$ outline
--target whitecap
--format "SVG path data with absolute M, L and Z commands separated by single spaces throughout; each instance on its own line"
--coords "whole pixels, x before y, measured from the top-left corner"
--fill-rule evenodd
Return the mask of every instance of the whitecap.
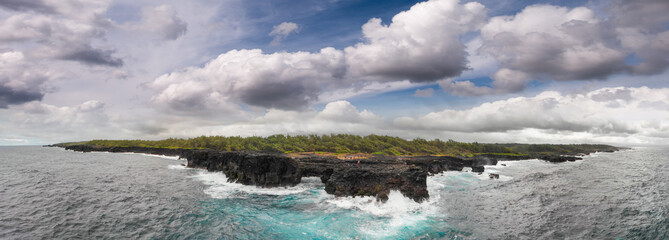
M 185 166 L 186 165 L 180 164 L 176 165 L 168 165 L 168 169 L 181 170 L 189 169 Z
M 257 186 L 244 185 L 239 183 L 229 182 L 227 177 L 221 172 L 207 172 L 206 170 L 202 170 L 192 177 L 209 186 L 203 191 L 212 197 L 221 199 L 226 198 L 244 198 L 251 194 L 260 195 L 272 195 L 277 196 L 298 194 L 315 188 L 319 185 L 322 185 L 319 178 L 302 178 L 302 183 L 292 187 L 279 187 L 265 188 Z
M 375 220 L 359 226 L 355 226 L 361 232 L 374 238 L 392 237 L 397 235 L 407 228 L 422 226 L 421 222 L 429 220 L 429 217 L 436 213 L 436 203 L 439 197 L 435 197 L 421 203 L 418 203 L 404 196 L 398 191 L 392 190 L 388 196 L 388 200 L 385 203 L 377 201 L 375 197 L 368 196 L 364 197 L 330 197 L 323 202 L 338 209 L 348 209 L 371 215 Z
M 151 154 L 139 153 L 135 153 L 137 154 L 145 156 L 147 156 L 161 158 L 173 160 L 180 160 L 181 162 L 181 159 L 179 159 L 179 156 L 169 156 L 165 155 Z

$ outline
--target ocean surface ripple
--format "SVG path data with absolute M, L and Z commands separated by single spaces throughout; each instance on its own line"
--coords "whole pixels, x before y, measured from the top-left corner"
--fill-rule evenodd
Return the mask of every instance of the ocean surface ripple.
M 637 148 L 627 151 L 594 154 L 581 161 L 555 164 L 536 160 L 501 162 L 497 165 L 486 167 L 486 172 L 481 175 L 469 172 L 448 172 L 429 177 L 428 186 L 431 196 L 429 201 L 419 204 L 405 198 L 398 192 L 391 192 L 388 203 L 380 204 L 371 198 L 336 198 L 325 193 L 323 185 L 318 178 L 306 178 L 298 186 L 286 188 L 260 188 L 227 182 L 225 175 L 181 166 L 184 161 L 176 158 L 136 154 L 78 153 L 56 148 L 28 147 L 0 147 L 0 233 L 0 239 L 182 239 L 186 238 L 207 239 L 669 239 L 669 160 L 665 157 L 669 149 L 657 148 Z M 500 179 L 489 180 L 488 173 L 500 173 Z

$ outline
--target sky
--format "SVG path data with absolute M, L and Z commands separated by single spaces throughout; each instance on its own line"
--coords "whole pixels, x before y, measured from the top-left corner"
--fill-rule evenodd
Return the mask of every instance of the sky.
M 603 0 L 483 1 L 431 0 L 427 1 L 299 0 L 218 1 L 124 0 L 0 0 L 0 145 L 29 145 L 98 139 L 153 139 L 198 137 L 203 135 L 252 136 L 347 133 L 361 135 L 375 134 L 401 137 L 479 142 L 552 143 L 603 143 L 626 146 L 667 144 L 669 140 L 669 16 L 669 0 Z

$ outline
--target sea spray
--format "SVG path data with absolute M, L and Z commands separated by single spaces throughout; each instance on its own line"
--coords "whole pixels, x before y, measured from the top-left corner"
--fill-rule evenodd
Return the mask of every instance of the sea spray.
M 302 183 L 292 187 L 283 187 L 265 188 L 257 186 L 248 185 L 244 185 L 237 183 L 229 182 L 227 177 L 221 172 L 209 172 L 205 170 L 196 170 L 197 174 L 193 175 L 192 177 L 199 180 L 203 183 L 208 186 L 204 191 L 213 198 L 244 198 L 251 194 L 260 195 L 272 195 L 276 196 L 297 194 L 312 189 L 317 186 L 322 186 L 320 179 L 315 177 L 303 178 Z

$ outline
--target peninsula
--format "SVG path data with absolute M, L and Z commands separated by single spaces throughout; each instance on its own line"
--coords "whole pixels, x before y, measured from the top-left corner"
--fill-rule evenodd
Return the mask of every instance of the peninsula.
M 450 170 L 461 171 L 467 166 L 474 172 L 482 173 L 486 165 L 495 165 L 498 161 L 532 159 L 540 159 L 552 162 L 560 162 L 582 160 L 577 156 L 597 152 L 612 152 L 622 149 L 614 146 L 594 144 L 576 144 L 564 145 L 542 144 L 488 144 L 419 139 L 407 140 L 396 137 L 372 135 L 363 137 L 355 135 L 341 134 L 337 135 L 321 135 L 293 136 L 275 135 L 267 137 L 237 137 L 205 136 L 187 139 L 168 139 L 156 141 L 138 140 L 96 140 L 84 142 L 55 144 L 50 146 L 63 147 L 68 150 L 84 152 L 97 151 L 142 153 L 175 156 L 188 160 L 187 167 L 223 172 L 230 182 L 267 187 L 293 186 L 300 183 L 302 177 L 319 177 L 325 185 L 325 191 L 336 196 L 374 196 L 380 201 L 386 201 L 391 190 L 398 190 L 405 196 L 417 202 L 421 202 L 429 198 L 426 181 L 428 175 Z

